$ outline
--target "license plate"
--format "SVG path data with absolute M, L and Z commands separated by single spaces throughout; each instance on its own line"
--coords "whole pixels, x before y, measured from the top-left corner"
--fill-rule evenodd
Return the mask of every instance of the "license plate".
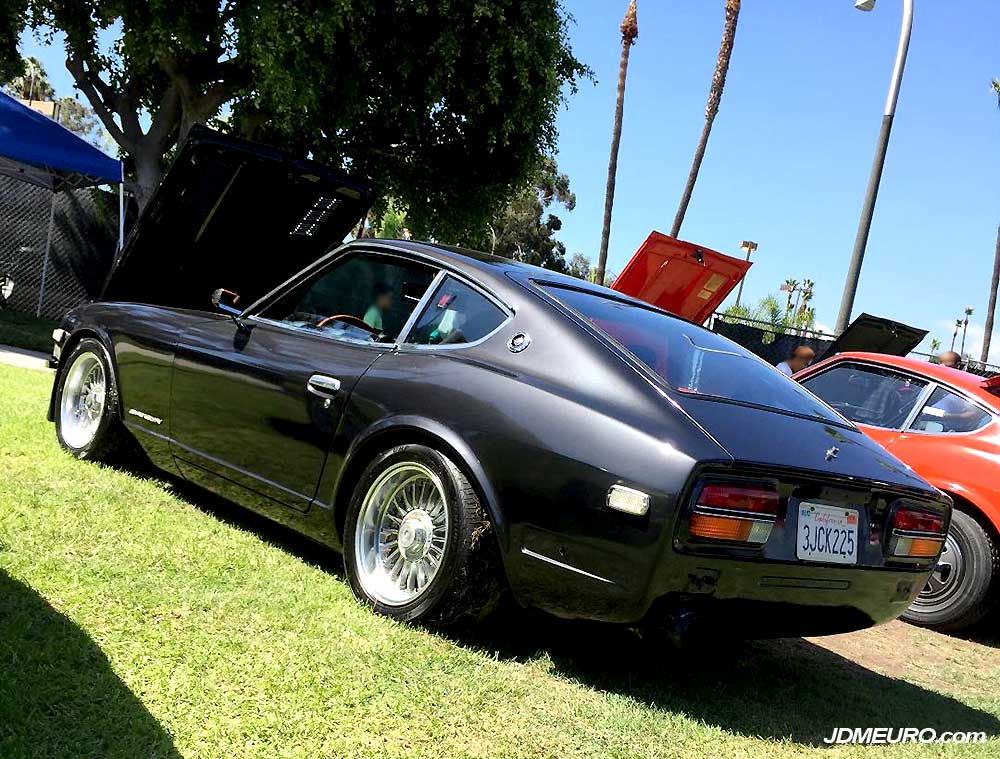
M 847 564 L 857 564 L 858 532 L 859 512 L 855 509 L 803 502 L 798 505 L 798 523 L 797 558 L 808 561 Z

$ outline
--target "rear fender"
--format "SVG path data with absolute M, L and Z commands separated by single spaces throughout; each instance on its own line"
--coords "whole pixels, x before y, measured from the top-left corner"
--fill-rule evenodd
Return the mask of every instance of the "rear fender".
M 970 513 L 974 517 L 978 516 L 992 527 L 994 534 L 1000 536 L 1000 504 L 995 503 L 990 496 L 975 489 L 971 489 L 959 482 L 931 481 L 934 485 L 954 498 L 956 508 Z
M 342 538 L 344 520 L 354 485 L 363 470 L 375 455 L 396 445 L 407 443 L 423 443 L 437 448 L 450 457 L 474 487 L 493 525 L 502 554 L 506 553 L 509 541 L 507 524 L 498 505 L 498 498 L 479 459 L 465 441 L 451 429 L 437 421 L 416 415 L 398 415 L 382 419 L 368 427 L 351 442 L 333 488 L 332 502 L 338 535 Z

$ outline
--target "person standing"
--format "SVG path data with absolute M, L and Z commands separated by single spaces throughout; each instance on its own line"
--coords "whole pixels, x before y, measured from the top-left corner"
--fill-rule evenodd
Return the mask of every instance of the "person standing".
M 961 358 L 957 352 L 951 351 L 945 351 L 938 356 L 938 363 L 942 366 L 958 369 L 960 368 Z
M 815 358 L 815 351 L 807 345 L 797 345 L 791 351 L 788 358 L 776 366 L 777 370 L 789 377 L 802 370 L 811 364 Z

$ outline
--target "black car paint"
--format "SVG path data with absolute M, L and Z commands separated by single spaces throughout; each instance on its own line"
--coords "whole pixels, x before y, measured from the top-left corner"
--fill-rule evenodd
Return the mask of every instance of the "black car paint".
M 914 497 L 933 509 L 946 510 L 940 495 L 852 427 L 676 393 L 534 286 L 538 277 L 619 297 L 601 288 L 508 261 L 417 243 L 358 241 L 335 251 L 316 266 L 360 249 L 419 258 L 477 284 L 507 306 L 513 316 L 488 340 L 466 347 L 359 346 L 262 322 L 254 316 L 274 293 L 238 319 L 195 311 L 127 303 L 97 303 L 74 311 L 63 325 L 73 340 L 90 333 L 104 340 L 117 363 L 122 416 L 154 463 L 284 523 L 335 549 L 341 547 L 343 516 L 354 480 L 373 454 L 403 440 L 426 441 L 444 450 L 467 472 L 488 509 L 510 586 L 518 601 L 564 616 L 634 623 L 663 608 L 695 608 L 707 615 L 756 607 L 772 616 L 736 619 L 744 632 L 769 631 L 767 619 L 783 634 L 823 633 L 856 628 L 898 616 L 921 588 L 929 567 L 888 566 L 878 548 L 863 553 L 858 567 L 807 565 L 794 559 L 794 506 L 801 496 L 860 504 L 870 518 L 869 538 L 882 528 L 887 501 L 902 496 Z M 789 529 L 762 550 L 700 544 L 683 538 L 692 483 L 705 472 L 777 479 L 785 490 L 780 525 Z M 652 495 L 651 512 L 640 518 L 607 508 L 607 490 L 616 483 L 638 488 Z M 303 390 L 310 372 L 332 373 L 346 382 L 329 410 Z M 511 352 L 508 341 L 522 332 L 532 338 L 527 350 Z M 306 469 L 285 458 L 292 450 L 306 456 Z M 832 443 L 845 452 L 831 462 L 824 455 Z M 886 494 L 870 514 L 866 506 L 874 492 Z M 313 494 L 306 480 L 314 471 L 318 482 Z

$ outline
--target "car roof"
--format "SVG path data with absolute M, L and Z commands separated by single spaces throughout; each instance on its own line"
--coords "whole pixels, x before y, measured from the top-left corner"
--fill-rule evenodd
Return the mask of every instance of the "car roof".
M 688 320 L 633 297 L 567 274 L 471 249 L 428 242 L 407 240 L 387 240 L 375 238 L 362 238 L 351 242 L 349 246 L 386 248 L 401 252 L 410 252 L 435 259 L 451 266 L 487 287 L 494 285 L 503 290 L 509 286 L 511 280 L 522 283 L 535 279 L 569 287 L 626 302 L 648 309 L 658 311 L 681 321 Z
M 983 388 L 984 377 L 964 371 L 936 364 L 926 360 L 875 353 L 859 352 L 843 352 L 819 362 L 801 373 L 803 378 L 811 375 L 821 368 L 837 362 L 853 360 L 879 364 L 923 376 L 931 380 L 963 390 L 986 403 L 996 410 L 1000 412 L 1000 399 Z

